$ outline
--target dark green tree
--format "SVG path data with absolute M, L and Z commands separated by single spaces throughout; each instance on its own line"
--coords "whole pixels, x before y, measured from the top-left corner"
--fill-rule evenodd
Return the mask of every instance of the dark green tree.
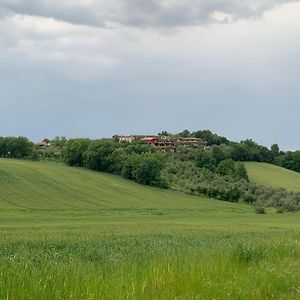
M 88 149 L 89 145 L 92 142 L 88 139 L 81 138 L 79 139 L 72 139 L 67 142 L 63 148 L 62 152 L 62 156 L 64 161 L 67 165 L 74 166 L 79 166 L 79 167 L 84 165 L 84 154 L 87 149 Z

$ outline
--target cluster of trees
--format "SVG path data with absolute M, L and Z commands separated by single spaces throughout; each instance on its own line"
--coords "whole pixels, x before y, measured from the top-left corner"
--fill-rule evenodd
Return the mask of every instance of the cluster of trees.
M 200 151 L 197 154 L 195 159 L 199 167 L 205 167 L 213 170 L 221 161 L 226 160 L 231 160 L 239 162 L 248 161 L 264 162 L 271 163 L 275 163 L 277 158 L 280 154 L 278 145 L 273 145 L 270 150 L 266 147 L 259 145 L 251 140 L 247 140 L 240 143 L 234 143 L 218 145 L 213 145 L 210 150 Z
M 201 194 L 209 197 L 227 201 L 243 201 L 249 203 L 255 203 L 259 208 L 272 206 L 283 210 L 292 211 L 300 209 L 300 193 L 292 193 L 282 189 L 276 189 L 261 187 L 249 182 L 247 173 L 243 161 L 252 161 L 272 163 L 295 171 L 300 172 L 300 151 L 290 152 L 282 152 L 276 143 L 270 149 L 256 143 L 252 140 L 246 140 L 239 143 L 233 142 L 208 130 L 198 131 L 191 133 L 187 130 L 173 136 L 196 137 L 207 142 L 210 147 L 205 149 L 198 147 L 187 147 L 183 145 L 178 145 L 176 153 L 162 153 L 149 144 L 137 141 L 130 143 L 124 142 L 120 144 L 117 138 L 109 139 L 93 140 L 81 138 L 68 140 L 63 137 L 56 137 L 53 141 L 47 140 L 50 145 L 37 149 L 26 137 L 0 137 L 0 157 L 35 159 L 48 159 L 63 160 L 67 165 L 88 168 L 93 170 L 117 174 L 142 184 L 165 188 L 170 188 L 193 194 Z M 164 131 L 159 134 L 165 136 L 170 136 L 169 132 Z
M 196 131 L 191 133 L 187 130 L 183 131 L 177 135 L 188 137 L 196 137 L 206 141 L 209 146 L 212 146 L 212 151 L 198 157 L 201 161 L 201 156 L 205 161 L 206 167 L 212 168 L 217 165 L 219 160 L 230 159 L 237 161 L 250 161 L 263 162 L 275 164 L 300 173 L 300 151 L 293 151 L 282 152 L 277 144 L 273 144 L 269 150 L 269 148 L 258 144 L 252 140 L 248 139 L 239 143 L 233 142 L 208 130 Z M 200 166 L 201 162 L 199 162 Z
M 298 151 L 292 152 L 291 151 L 284 153 L 280 153 L 276 158 L 275 163 L 278 165 L 283 167 L 300 173 L 300 151 Z
M 278 212 L 285 211 L 295 211 L 300 209 L 300 193 L 289 192 L 287 190 L 261 186 L 255 184 L 248 181 L 247 177 L 241 176 L 239 177 L 233 173 L 233 163 L 226 161 L 220 163 L 221 172 L 217 170 L 213 171 L 206 168 L 200 168 L 192 161 L 180 161 L 173 158 L 175 157 L 169 157 L 164 170 L 163 175 L 171 188 L 190 194 L 200 194 L 208 197 L 231 202 L 243 201 L 247 203 L 252 204 L 259 208 L 272 207 L 277 208 Z
M 25 158 L 31 158 L 34 152 L 34 147 L 33 143 L 28 140 L 27 138 L 23 137 L 0 137 L 0 157 L 12 158 L 16 158 L 20 159 Z
M 126 143 L 121 143 L 111 140 L 72 139 L 65 143 L 62 153 L 62 156 L 65 163 L 71 166 L 85 167 L 93 170 L 111 173 L 121 175 L 126 178 L 130 179 L 142 184 L 165 188 L 168 186 L 161 176 L 161 172 L 164 166 L 164 156 L 162 153 L 155 151 L 153 147 L 145 143 L 140 142 Z
M 200 168 L 192 161 L 179 161 L 173 158 L 169 157 L 164 170 L 163 175 L 172 188 L 184 192 L 192 194 L 201 194 L 208 197 L 226 201 L 237 202 L 243 198 L 247 202 L 253 202 L 254 200 L 250 198 L 244 187 L 249 185 L 247 173 L 242 164 L 231 161 L 224 161 L 219 164 L 219 168 L 214 172 L 205 168 Z M 242 174 L 240 171 L 242 169 Z

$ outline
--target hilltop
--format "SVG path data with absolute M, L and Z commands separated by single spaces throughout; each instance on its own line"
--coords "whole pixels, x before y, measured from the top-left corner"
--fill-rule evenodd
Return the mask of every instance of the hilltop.
M 109 139 L 99 139 L 77 138 L 73 139 L 57 138 L 53 140 L 45 139 L 35 145 L 27 139 L 22 137 L 15 138 L 11 137 L 0 138 L 0 158 L 14 158 L 30 160 L 51 160 L 69 166 L 85 168 L 79 172 L 87 172 L 87 169 L 116 175 L 143 185 L 164 189 L 175 190 L 189 194 L 231 202 L 246 202 L 262 207 L 274 207 L 281 211 L 295 211 L 300 209 L 300 199 L 297 179 L 294 185 L 290 183 L 290 179 L 286 179 L 284 174 L 277 176 L 273 175 L 269 176 L 269 170 L 263 171 L 261 177 L 277 178 L 277 184 L 260 183 L 259 179 L 250 181 L 244 162 L 257 162 L 277 165 L 300 173 L 300 151 L 282 152 L 277 144 L 272 145 L 270 149 L 250 139 L 238 143 L 217 135 L 208 130 L 192 132 L 186 130 L 175 135 L 164 131 L 156 136 L 114 136 Z M 55 183 L 61 188 L 55 193 L 49 193 L 39 194 L 45 199 L 56 197 L 60 199 L 70 199 L 59 193 L 63 191 L 72 194 L 68 197 L 80 198 L 79 202 L 71 203 L 77 208 L 81 207 L 80 203 L 86 199 L 82 195 L 95 200 L 90 203 L 91 208 L 99 205 L 99 193 L 106 194 L 108 198 L 103 201 L 103 205 L 113 203 L 113 198 L 121 199 L 115 192 L 113 185 L 103 187 L 102 191 L 79 184 L 78 196 L 76 191 L 72 190 L 74 182 L 65 182 L 65 176 L 62 176 L 60 181 Z M 134 195 L 129 194 L 129 198 L 125 202 L 125 207 L 135 207 L 141 204 Z M 37 191 L 44 185 L 46 191 L 52 184 L 40 182 L 37 186 Z M 51 201 L 42 201 L 52 208 Z M 34 177 L 26 173 L 23 178 Z M 150 197 L 159 198 L 160 194 L 152 196 L 152 191 Z M 275 187 L 287 187 L 284 191 Z M 16 191 L 11 192 L 16 195 Z

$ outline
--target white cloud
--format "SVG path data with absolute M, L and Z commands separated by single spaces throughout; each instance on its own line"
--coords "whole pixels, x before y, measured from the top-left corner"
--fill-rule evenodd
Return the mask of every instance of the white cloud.
M 254 18 L 261 16 L 264 12 L 273 8 L 277 5 L 293 1 L 275 0 L 253 0 L 249 1 L 231 0 L 219 0 L 215 1 L 207 0 L 187 0 L 183 1 L 175 0 L 100 0 L 96 1 L 90 0 L 63 0 L 59 1 L 53 0 L 1 0 L 0 9 L 5 10 L 14 14 L 23 14 L 41 16 L 53 18 L 77 24 L 81 24 L 104 27 L 107 24 L 121 24 L 125 26 L 150 27 L 174 27 L 215 22 L 219 22 L 221 17 L 222 22 L 240 19 Z M 212 15 L 217 17 L 211 19 Z
M 49 8 L 52 1 L 29 1 L 14 0 L 5 2 L 11 12 L 0 19 L 0 75 L 2 80 L 1 113 L 0 124 L 4 128 L 6 116 L 19 109 L 20 103 L 27 103 L 28 111 L 55 116 L 61 105 L 61 114 L 72 107 L 67 118 L 62 120 L 55 134 L 69 134 L 63 130 L 75 126 L 70 115 L 77 121 L 76 115 L 83 111 L 93 116 L 93 125 L 89 116 L 76 126 L 91 129 L 98 127 L 109 128 L 98 117 L 98 111 L 102 111 L 102 116 L 112 129 L 121 126 L 127 133 L 137 128 L 136 122 L 141 122 L 140 131 L 151 131 L 152 121 L 145 112 L 161 109 L 171 113 L 157 123 L 157 131 L 167 124 L 172 131 L 172 126 L 196 128 L 224 129 L 242 131 L 227 120 L 236 118 L 242 123 L 249 119 L 248 133 L 254 126 L 259 134 L 264 123 L 273 124 L 268 108 L 278 106 L 277 121 L 284 110 L 292 107 L 291 115 L 300 109 L 296 95 L 300 93 L 297 80 L 300 75 L 299 41 L 300 29 L 300 3 L 289 3 L 272 7 L 282 1 L 198 1 L 194 0 L 180 1 L 147 1 L 154 14 L 148 14 L 132 9 L 144 1 L 131 1 L 131 9 L 128 2 L 109 1 L 99 17 L 99 6 L 103 1 L 79 1 L 71 5 L 71 1 L 63 1 L 54 9 Z M 137 121 L 125 119 L 132 111 L 137 117 Z M 257 115 L 257 124 L 251 124 L 251 113 Z M 181 17 L 177 20 L 176 15 L 181 11 Z M 185 12 L 185 4 L 190 8 Z M 93 26 L 102 23 L 104 26 Z M 205 2 L 205 6 L 197 5 Z M 289 118 L 289 124 L 294 120 Z M 51 123 L 48 128 L 51 133 Z

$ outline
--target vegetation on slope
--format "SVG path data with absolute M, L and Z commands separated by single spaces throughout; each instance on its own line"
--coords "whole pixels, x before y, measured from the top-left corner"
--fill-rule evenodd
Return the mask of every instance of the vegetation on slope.
M 199 299 L 299 299 L 300 226 L 298 214 L 279 214 L 257 215 L 246 205 L 218 201 L 140 185 L 117 176 L 92 171 L 82 168 L 71 168 L 61 164 L 5 159 L 0 159 L 0 299 L 71 299 Z
M 120 142 L 116 137 L 109 139 L 93 140 L 81 138 L 68 140 L 64 138 L 57 138 L 52 141 L 45 139 L 47 147 L 35 149 L 32 143 L 25 138 L 0 138 L 0 156 L 8 158 L 12 157 L 33 159 L 42 158 L 62 159 L 69 166 L 79 166 L 94 170 L 120 175 L 125 178 L 133 180 L 141 184 L 164 188 L 171 188 L 193 194 L 200 194 L 208 197 L 232 202 L 243 201 L 261 206 L 274 206 L 281 210 L 294 211 L 300 208 L 300 195 L 298 190 L 287 190 L 264 186 L 260 186 L 253 182 L 249 182 L 247 172 L 242 162 L 250 161 L 277 164 L 299 171 L 300 162 L 298 152 L 282 152 L 275 143 L 269 150 L 266 146 L 259 145 L 252 140 L 246 140 L 239 143 L 230 141 L 207 130 L 192 132 L 186 130 L 178 134 L 173 135 L 163 131 L 160 135 L 169 135 L 165 138 L 176 140 L 178 136 L 185 137 L 200 138 L 201 142 L 197 144 L 183 145 L 178 142 L 176 153 L 162 153 L 156 148 L 140 140 L 132 143 Z
M 228 206 L 221 202 L 208 200 L 202 197 L 194 197 L 176 192 L 143 186 L 117 176 L 88 170 L 83 168 L 72 168 L 61 164 L 45 162 L 35 162 L 22 160 L 6 159 L 0 159 L 0 209 L 85 209 L 98 210 L 110 208 L 111 209 L 137 209 L 141 208 L 158 209 L 162 208 L 169 209 L 181 209 L 185 208 L 194 209 L 233 209 L 235 208 L 242 209 L 242 207 L 232 204 Z

